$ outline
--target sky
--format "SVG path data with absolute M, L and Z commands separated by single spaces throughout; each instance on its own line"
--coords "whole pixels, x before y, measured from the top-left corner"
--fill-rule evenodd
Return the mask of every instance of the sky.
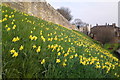
M 82 1 L 78 0 L 58 0 L 60 1 L 56 0 L 48 0 L 46 1 L 52 5 L 50 6 L 52 6 L 56 9 L 62 7 L 66 7 L 70 9 L 71 11 L 71 15 L 73 16 L 73 20 L 71 22 L 75 19 L 78 18 L 80 19 L 84 22 L 94 25 L 98 24 L 103 25 L 107 23 L 112 24 L 112 23 L 116 23 L 117 26 L 118 24 L 118 1 L 120 0 L 83 0 L 85 1 L 81 0 Z

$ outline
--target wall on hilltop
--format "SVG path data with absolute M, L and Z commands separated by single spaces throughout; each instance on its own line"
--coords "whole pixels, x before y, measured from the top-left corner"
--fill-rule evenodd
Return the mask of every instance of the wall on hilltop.
M 14 8 L 23 12 L 27 13 L 36 17 L 39 17 L 43 19 L 43 20 L 50 21 L 54 23 L 59 24 L 68 28 L 72 29 L 72 25 L 66 20 L 68 19 L 66 19 L 58 12 L 48 3 L 46 2 L 3 2 L 6 4 L 13 8 Z

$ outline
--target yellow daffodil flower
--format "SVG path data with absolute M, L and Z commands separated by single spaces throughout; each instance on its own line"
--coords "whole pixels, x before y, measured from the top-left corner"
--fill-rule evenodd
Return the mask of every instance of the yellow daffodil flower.
M 64 68 L 66 65 L 67 65 L 64 61 L 62 65 L 63 65 Z
M 62 54 L 59 52 L 58 55 L 59 56 Z
M 39 45 L 36 51 L 37 53 L 41 51 L 40 47 Z
M 41 62 L 41 64 L 44 64 L 45 63 L 45 59 L 44 58 Z
M 78 54 L 75 54 L 75 57 L 78 57 Z
M 32 49 L 36 48 L 36 45 L 31 46 L 34 48 Z
M 11 56 L 13 57 L 17 57 L 18 56 L 18 52 L 16 52 Z
M 42 35 L 41 38 L 43 41 L 44 43 L 45 41 L 45 39 Z
M 60 59 L 56 59 L 56 63 L 60 63 Z
M 15 53 L 16 51 L 15 52 L 14 47 L 11 51 L 10 49 L 11 54 Z
M 23 50 L 24 48 L 25 47 L 21 45 L 19 49 L 19 50 Z
M 8 26 L 9 25 L 4 26 L 7 28 Z
M 18 37 L 14 38 L 13 38 L 12 42 L 15 42 L 20 40 L 20 38 Z
M 71 55 L 70 58 L 71 59 L 75 56 Z
M 10 31 L 11 29 L 12 28 L 7 28 L 7 31 Z
M 5 17 L 8 17 L 8 15 L 5 15 Z
M 12 29 L 15 29 L 16 27 L 16 25 L 14 25 Z

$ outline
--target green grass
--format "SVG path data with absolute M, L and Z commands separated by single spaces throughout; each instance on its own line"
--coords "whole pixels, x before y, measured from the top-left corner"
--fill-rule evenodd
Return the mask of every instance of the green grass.
M 119 54 L 115 54 L 115 52 L 119 47 L 120 49 L 120 44 L 116 43 L 110 43 L 112 44 L 108 43 L 104 45 L 103 44 L 103 48 L 109 51 L 110 53 L 119 58 Z
M 43 20 L 39 18 L 33 17 L 18 11 L 16 11 L 8 7 L 4 6 L 2 6 L 2 49 L 3 73 L 2 71 L 3 78 L 119 78 L 120 76 L 120 72 L 119 74 L 120 68 L 120 63 L 118 59 L 111 54 L 106 50 L 102 48 L 98 45 L 96 44 L 90 39 L 86 36 L 81 33 L 78 33 L 72 30 L 70 30 L 62 26 L 49 22 Z M 13 48 L 18 54 L 13 57 L 14 53 L 10 54 L 12 53 L 10 52 Z M 20 39 L 15 42 L 11 41 L 14 40 L 12 39 L 17 37 L 17 35 Z M 21 45 L 24 46 L 22 50 L 19 49 Z M 31 40 L 33 37 L 30 38 L 30 34 L 32 37 L 33 35 L 35 40 Z M 13 29 L 12 29 L 15 24 L 17 28 Z M 36 45 L 36 48 L 33 48 L 33 45 Z M 9 17 L 6 16 L 8 15 Z
M 102 46 L 102 44 L 100 42 L 93 39 L 87 35 L 78 31 L 74 30 L 72 30 L 84 36 L 95 43 L 96 44 Z
M 105 44 L 103 47 L 111 52 L 113 52 L 119 48 L 120 46 L 120 44 L 116 43 L 112 44 Z

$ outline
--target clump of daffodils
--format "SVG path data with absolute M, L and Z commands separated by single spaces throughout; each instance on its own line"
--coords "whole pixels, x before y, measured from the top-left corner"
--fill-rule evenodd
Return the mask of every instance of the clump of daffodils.
M 32 40 L 37 40 L 37 36 L 33 36 L 31 35 L 28 37 Z
M 12 41 L 12 42 L 16 42 L 20 40 L 21 39 L 17 36 L 18 37 L 14 37 Z
M 13 53 L 12 57 L 17 57 L 18 56 L 18 52 L 15 51 L 14 48 L 11 50 L 10 51 L 12 55 Z

